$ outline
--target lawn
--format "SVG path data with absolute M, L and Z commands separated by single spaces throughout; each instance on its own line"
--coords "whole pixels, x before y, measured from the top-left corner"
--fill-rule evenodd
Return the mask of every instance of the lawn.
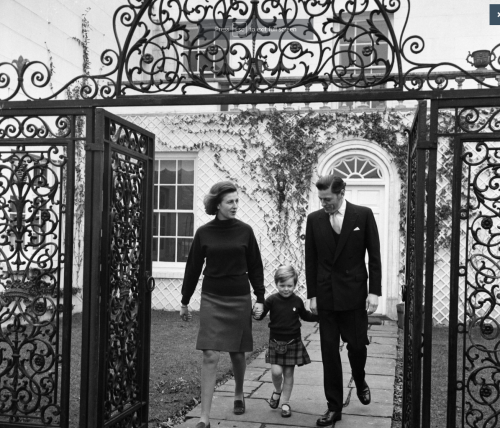
M 198 402 L 200 394 L 200 373 L 202 352 L 194 349 L 199 325 L 199 312 L 193 312 L 193 318 L 191 322 L 183 322 L 180 318 L 178 312 L 153 311 L 151 325 L 151 359 L 150 382 L 150 401 L 149 414 L 150 428 L 156 427 L 163 423 L 177 421 L 191 408 Z M 70 427 L 78 427 L 79 407 L 81 323 L 81 313 L 73 316 L 73 325 L 71 375 L 71 390 Z M 253 321 L 254 353 L 246 354 L 249 360 L 267 345 L 269 332 L 267 327 L 268 321 Z M 217 376 L 218 382 L 222 382 L 231 376 L 231 365 L 228 353 L 222 353 Z

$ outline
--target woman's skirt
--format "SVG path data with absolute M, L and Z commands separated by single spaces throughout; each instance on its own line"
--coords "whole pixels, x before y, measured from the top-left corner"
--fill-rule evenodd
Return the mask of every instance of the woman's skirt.
M 201 350 L 212 350 L 230 352 L 253 352 L 252 323 L 251 312 L 252 308 L 251 295 L 249 294 L 242 296 L 223 296 L 202 292 L 201 296 L 200 311 L 200 327 L 196 345 L 196 349 Z
M 282 366 L 300 366 L 311 363 L 311 361 L 307 351 L 301 339 L 294 339 L 293 343 L 288 343 L 286 347 L 287 348 L 285 353 L 278 353 L 277 350 L 276 342 L 272 340 L 269 341 L 269 347 L 266 353 L 265 359 L 266 363 L 275 364 Z

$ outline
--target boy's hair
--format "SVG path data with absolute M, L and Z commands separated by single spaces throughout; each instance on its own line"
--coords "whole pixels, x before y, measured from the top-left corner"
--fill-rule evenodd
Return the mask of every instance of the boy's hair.
M 293 277 L 294 281 L 295 286 L 296 285 L 298 281 L 298 275 L 296 271 L 292 265 L 283 265 L 285 266 L 280 266 L 276 271 L 274 276 L 275 284 L 277 284 L 280 282 L 284 282 L 289 279 Z

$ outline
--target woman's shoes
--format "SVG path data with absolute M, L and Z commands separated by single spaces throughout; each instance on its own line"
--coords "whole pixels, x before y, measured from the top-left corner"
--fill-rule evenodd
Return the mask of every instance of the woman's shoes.
M 198 422 L 195 427 L 196 428 L 210 428 L 210 423 L 208 423 L 208 425 L 203 422 Z
M 292 414 L 291 408 L 289 404 L 283 404 L 282 407 L 281 416 L 285 418 L 290 417 Z
M 234 403 L 234 408 L 233 413 L 236 415 L 241 415 L 245 413 L 245 406 L 244 399 L 242 400 L 235 400 Z
M 273 393 L 268 403 L 272 409 L 277 409 L 279 405 L 281 394 L 282 393 L 273 392 Z M 276 394 L 278 397 L 277 401 L 273 398 Z

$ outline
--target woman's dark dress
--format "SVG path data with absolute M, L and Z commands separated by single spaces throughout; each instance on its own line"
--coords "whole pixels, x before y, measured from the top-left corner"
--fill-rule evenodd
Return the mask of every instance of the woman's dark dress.
M 251 227 L 238 219 L 223 220 L 215 219 L 197 229 L 188 257 L 182 289 L 182 304 L 188 304 L 195 290 L 204 265 L 200 311 L 200 328 L 196 345 L 196 349 L 234 352 L 251 352 L 253 348 L 252 333 L 250 283 L 259 303 L 264 303 L 263 266 L 258 245 Z

